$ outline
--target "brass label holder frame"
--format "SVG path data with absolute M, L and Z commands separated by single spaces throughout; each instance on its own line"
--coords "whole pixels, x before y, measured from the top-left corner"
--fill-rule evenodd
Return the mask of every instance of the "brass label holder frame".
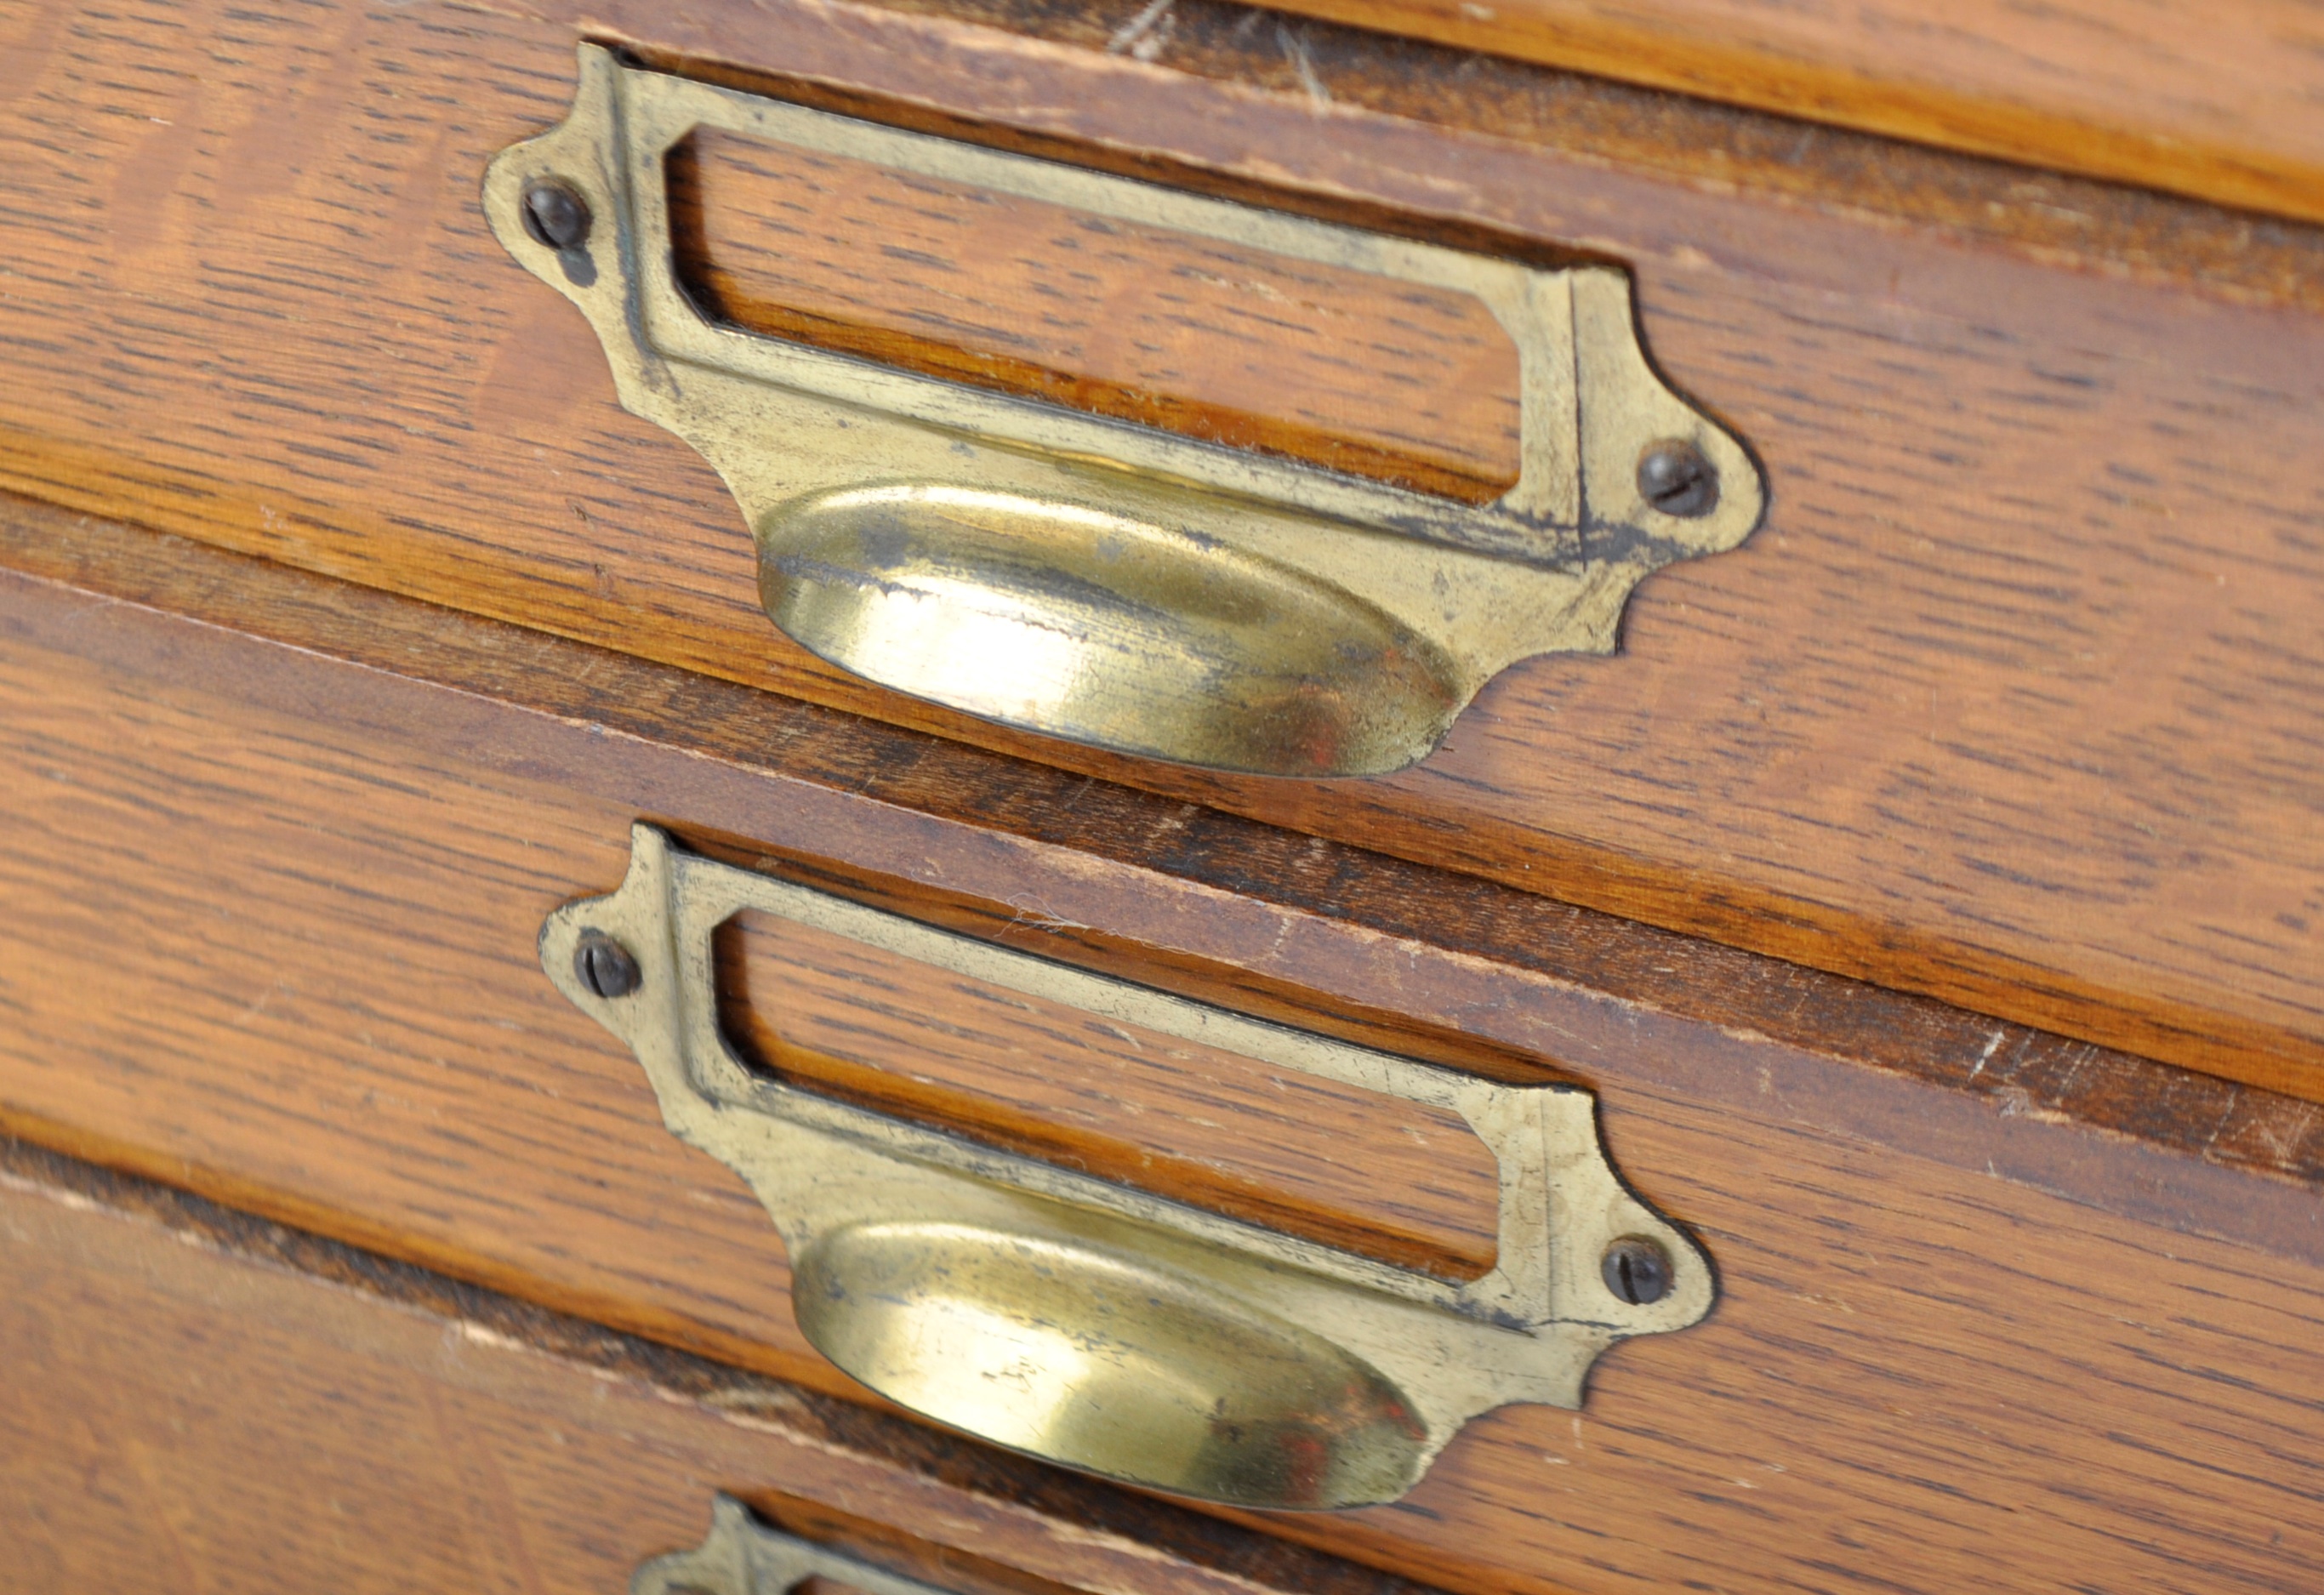
M 632 1047 L 654 1087 L 668 1129 L 742 1175 L 767 1207 L 789 1254 L 799 1327 L 840 1369 L 902 1406 L 1001 1445 L 1135 1484 L 1247 1507 L 1320 1509 L 1387 1501 L 1403 1495 L 1471 1416 L 1512 1402 L 1579 1407 L 1591 1362 L 1619 1338 L 1684 1329 L 1708 1314 L 1716 1293 L 1710 1260 L 1692 1240 L 1628 1192 L 1605 1157 L 1588 1091 L 1499 1083 L 1269 1023 L 991 945 L 679 850 L 661 830 L 639 824 L 622 886 L 552 912 L 540 936 L 542 964 L 561 992 Z M 755 1073 L 737 1058 L 718 1026 L 713 933 L 745 909 L 779 916 L 944 971 L 1072 1006 L 1101 1018 L 1456 1113 L 1486 1142 L 1499 1166 L 1498 1255 L 1490 1273 L 1463 1284 L 1439 1279 L 909 1123 Z M 1625 1301 L 1601 1262 L 1617 1247 L 1645 1248 L 1667 1273 L 1662 1295 Z M 591 982 L 589 955 L 613 945 L 625 980 Z
M 489 166 L 483 201 L 494 232 L 516 258 L 577 305 L 599 334 L 623 406 L 694 445 L 722 474 L 752 528 L 764 605 L 781 629 L 818 656 L 883 685 L 1006 724 L 1122 751 L 1241 771 L 1306 775 L 1381 774 L 1425 757 L 1482 685 L 1516 660 L 1549 651 L 1611 652 L 1629 591 L 1660 565 L 1736 548 L 1760 519 L 1765 484 L 1743 444 L 1661 382 L 1640 347 L 1627 274 L 1607 265 L 1545 268 L 1284 213 L 853 118 L 628 66 L 603 48 L 582 46 L 575 105 L 558 128 L 506 149 Z M 673 263 L 666 158 L 696 128 L 715 129 L 1479 299 L 1517 344 L 1520 373 L 1519 478 L 1499 500 L 1478 506 L 1015 395 L 993 392 L 713 322 L 687 298 Z M 1694 492 L 1650 500 L 1659 460 L 1693 473 Z

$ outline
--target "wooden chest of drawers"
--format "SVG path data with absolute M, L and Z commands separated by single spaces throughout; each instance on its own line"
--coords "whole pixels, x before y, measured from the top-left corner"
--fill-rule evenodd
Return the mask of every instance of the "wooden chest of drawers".
M 619 1588 L 641 1562 L 698 1544 L 723 1494 L 761 1525 L 938 1590 L 2310 1589 L 2324 1580 L 2324 322 L 2300 150 L 2138 166 L 2136 137 L 2074 145 L 2061 111 L 1943 141 L 2086 173 L 2039 172 L 1425 44 L 1189 1 L 1112 13 L 795 4 L 509 14 L 436 6 L 19 10 L 6 61 L 10 266 L 0 284 L 0 764 L 14 838 L 0 853 L 0 1125 L 8 1131 L 9 1587 Z M 1038 714 L 964 711 L 989 659 L 961 644 L 912 696 L 817 655 L 770 621 L 765 522 L 646 409 L 587 293 L 647 273 L 604 170 L 570 168 L 578 224 L 487 188 L 486 166 L 576 105 L 576 43 L 596 69 L 789 108 L 967 149 L 952 178 L 693 143 L 670 173 L 673 280 L 724 336 L 800 344 L 1179 442 L 1122 493 L 1222 458 L 1221 518 L 1294 478 L 1342 505 L 1425 490 L 1477 527 L 1538 485 L 1539 349 L 1416 278 L 1356 290 L 1330 249 L 1629 294 L 1666 429 L 1699 425 L 1740 546 L 1670 565 L 1608 610 L 1621 630 L 1498 668 L 1424 758 L 1363 776 L 1240 772 L 1042 734 Z M 741 914 L 702 944 L 699 993 L 738 1083 L 713 1115 L 805 1100 L 834 1147 L 879 1122 L 895 1224 L 1007 1211 L 1038 1240 L 1251 1300 L 1335 1302 L 1292 1327 L 1343 1351 L 1391 1320 L 1578 1346 L 1579 1403 L 1426 1395 L 1485 1380 L 1483 1351 L 1390 1375 L 1413 1474 L 1346 1510 L 1296 1466 L 1185 1506 L 1045 1465 L 908 1415 L 1090 1462 L 936 1402 L 841 1335 L 773 1187 L 845 1179 L 706 1157 L 616 1002 L 660 1001 L 686 937 L 583 923 L 624 880 L 640 822 L 689 860 L 945 936 L 879 945 Z M 991 207 L 992 153 L 1160 187 L 1193 235 L 1254 214 L 1312 258 Z M 1574 1102 L 1602 1139 L 1526 1184 L 1475 1101 Z M 1586 50 L 1468 8 L 1411 31 L 1612 71 Z M 1612 546 L 1581 356 L 1574 558 Z M 1830 119 L 1919 137 L 1914 89 Z M 1068 1314 L 1061 1333 L 1101 1361 L 1130 1343 Z M 1579 1168 L 1602 1155 L 1605 1216 L 1576 1218 Z M 1746 103 L 1798 110 L 1807 67 Z M 922 1367 L 978 1354 L 918 1327 Z M 1513 592 L 1556 560 L 1499 550 Z M 968 1207 L 912 1210 L 924 1171 Z

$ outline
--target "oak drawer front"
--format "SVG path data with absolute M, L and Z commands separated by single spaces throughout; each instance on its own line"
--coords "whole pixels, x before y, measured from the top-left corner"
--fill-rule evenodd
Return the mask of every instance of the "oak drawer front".
M 0 1528 L 11 1591 L 51 1595 L 77 1590 L 325 1589 L 365 1592 L 504 1589 L 615 1595 L 649 1563 L 715 1595 L 785 1595 L 784 1566 L 844 1578 L 876 1595 L 996 1595 L 1014 1591 L 1334 1591 L 1336 1595 L 1425 1595 L 1418 1586 L 997 1458 L 968 1458 L 909 1425 L 634 1341 L 167 1191 L 10 1144 L 0 1152 L 0 1356 L 39 1375 L 11 1378 L 0 1396 Z M 736 1549 L 768 1565 L 758 1579 L 736 1576 Z
M 753 694 L 443 612 L 22 505 L 11 507 L 1 633 L 10 811 L 0 1101 L 15 1132 L 696 1352 L 861 1399 L 797 1329 L 785 1255 L 763 1212 L 726 1170 L 671 1138 L 637 1061 L 543 978 L 535 936 L 551 910 L 619 882 L 640 815 L 728 856 L 949 927 L 1497 1079 L 1572 1082 L 1597 1093 L 1608 1148 L 1643 1200 L 1702 1240 L 1720 1269 L 1718 1311 L 1695 1328 L 1622 1346 L 1600 1360 L 1580 1411 L 1517 1406 L 1472 1422 L 1400 1506 L 1267 1518 L 1268 1533 L 1460 1590 L 1617 1589 L 1638 1578 L 1773 1590 L 1838 1564 L 1939 1590 L 1983 1578 L 2041 1589 L 2103 1568 L 2109 1588 L 2166 1588 L 2188 1561 L 2218 1590 L 2297 1585 L 2324 1557 L 2304 1519 L 2239 1481 L 2312 1476 L 2324 1358 L 2308 1328 L 2324 1286 L 2318 1127 L 2305 1105 L 1401 866 L 1190 815 L 1170 804 L 804 708 L 791 709 L 781 758 L 765 753 Z M 1308 869 L 1332 908 L 1300 903 Z M 1159 1148 L 1209 1159 L 1217 1142 Z
M 493 154 L 558 121 L 572 100 L 575 19 L 466 17 L 448 33 L 416 13 L 189 11 L 117 29 L 67 9 L 24 6 L 15 16 L 16 278 L 0 311 L 13 379 L 0 402 L 0 480 L 32 494 L 1488 878 L 2236 1078 L 2315 1096 L 2324 927 L 2313 637 L 2323 605 L 2316 235 L 2143 195 L 1821 134 L 1802 148 L 1795 126 L 1324 30 L 1277 36 L 1191 8 L 1158 51 L 1104 51 L 1120 19 L 928 16 L 865 7 L 598 8 L 591 23 L 665 64 L 779 70 L 798 93 L 1240 184 L 1602 257 L 1631 273 L 1646 346 L 1671 383 L 1755 450 L 1772 495 L 1767 521 L 1738 550 L 1657 573 L 1633 596 L 1617 656 L 1546 656 L 1505 671 L 1416 769 L 1358 781 L 1257 780 L 1089 751 L 873 688 L 787 641 L 761 610 L 748 531 L 719 481 L 682 443 L 622 411 L 588 327 L 492 238 L 476 190 Z

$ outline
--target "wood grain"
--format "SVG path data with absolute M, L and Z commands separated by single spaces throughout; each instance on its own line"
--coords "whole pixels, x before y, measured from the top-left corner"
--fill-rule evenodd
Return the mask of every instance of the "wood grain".
M 604 8 L 595 24 L 700 61 L 778 62 L 819 94 L 1010 125 L 1157 171 L 1300 182 L 1313 193 L 1608 253 L 1632 263 L 1655 356 L 1761 451 L 1775 495 L 1770 522 L 1740 553 L 1659 574 L 1634 599 L 1619 657 L 1536 660 L 1502 677 L 1425 765 L 1388 780 L 1329 784 L 1225 779 L 1020 737 L 844 678 L 772 633 L 757 609 L 747 540 L 723 488 L 682 444 L 620 413 L 586 328 L 484 234 L 474 189 L 490 152 L 561 115 L 570 89 L 569 20 L 419 7 L 14 12 L 6 225 L 13 273 L 0 308 L 0 484 L 364 582 L 889 719 L 2273 1088 L 2324 1096 L 2324 775 L 2319 518 L 2324 518 L 2324 273 L 2311 233 L 1603 89 L 1517 67 L 1316 29 L 1291 61 L 1267 29 L 1188 4 L 1160 61 L 1103 53 L 1109 15 L 991 3 L 992 26 L 846 5 Z
M 715 1492 L 742 1498 L 779 1527 L 960 1595 L 1314 1592 L 1419 1595 L 1418 1587 L 988 1452 L 775 1381 L 717 1367 L 92 1167 L 0 1142 L 0 1351 L 13 1373 L 0 1389 L 0 1534 L 11 1595 L 211 1590 L 614 1591 L 643 1558 L 699 1544 Z
M 772 1229 L 725 1170 L 669 1137 L 636 1063 L 554 993 L 536 965 L 532 936 L 549 907 L 619 879 L 632 816 L 992 936 L 1271 1015 L 1358 1030 L 1443 1062 L 1597 1088 L 1613 1157 L 1644 1195 L 1702 1235 L 1720 1267 L 1721 1303 L 1707 1324 L 1605 1359 L 1582 1414 L 1514 1408 L 1472 1426 L 1406 1504 L 1350 1516 L 1269 1519 L 1266 1532 L 1465 1591 L 1781 1589 L 2305 1590 L 2324 1575 L 2324 1536 L 2310 1507 L 2324 1472 L 2324 1116 L 2313 1108 L 1559 907 L 795 705 L 768 707 L 748 690 L 212 552 L 18 508 L 0 588 L 0 793 L 15 826 L 0 867 L 0 1103 L 20 1132 L 727 1361 L 840 1390 L 791 1325 Z
M 1737 0 L 1292 0 L 1283 9 L 1929 143 L 2181 192 L 2225 204 L 2324 221 L 2324 24 L 2300 0 L 2182 0 L 2139 7 L 2093 0 L 2034 6 L 1985 0 L 1931 8 L 1877 1 L 1844 6 L 1768 5 Z M 1120 32 L 1125 50 L 1167 44 L 1169 7 Z
M 192 639 L 214 686 L 240 703 L 310 717 L 320 712 L 303 669 L 281 668 L 278 647 L 341 661 L 456 694 L 473 694 L 612 734 L 597 756 L 616 761 L 631 738 L 742 769 L 804 802 L 827 788 L 940 824 L 864 832 L 817 801 L 807 828 L 774 808 L 739 830 L 687 826 L 691 843 L 714 855 L 938 924 L 1101 969 L 1130 969 L 1164 988 L 1511 1080 L 1539 1077 L 1539 1054 L 1503 1060 L 1471 1025 L 1417 1019 L 1397 980 L 1322 998 L 1304 980 L 1287 979 L 1283 909 L 1578 987 L 1630 1007 L 1750 1035 L 1985 1100 L 2005 1111 L 2074 1123 L 2227 1171 L 2309 1183 L 2324 1178 L 2324 1116 L 2315 1105 L 1521 892 L 882 726 L 875 723 L 137 530 L 0 496 L 0 564 L 35 594 L 66 599 L 66 622 L 42 627 L 20 613 L 26 632 L 78 658 L 76 595 L 125 622 L 93 657 L 136 675 L 160 670 Z M 1155 875 L 1194 888 L 1191 922 L 1105 899 L 1105 925 L 1064 917 L 1010 883 L 1022 843 L 1052 859 L 1100 860 L 1118 883 Z M 2249 1238 L 2246 1208 L 2208 1206 L 2160 1176 L 2139 1215 Z M 1001 851 L 983 898 L 947 889 L 941 862 L 924 853 L 934 835 Z M 493 768 L 530 770 L 521 714 L 461 743 Z M 389 715 L 390 742 L 447 733 L 448 724 Z M 858 838 L 870 866 L 840 862 L 813 825 Z M 1232 951 L 1233 963 L 1176 953 L 1198 939 Z M 248 650 L 215 645 L 221 632 L 270 644 Z M 1716 1078 L 1695 1077 L 1687 1089 L 1720 1095 Z
M 706 311 L 733 325 L 950 378 L 1480 503 L 1500 495 L 1518 476 L 1518 373 L 1516 346 L 1480 300 L 1106 218 L 1057 206 L 711 130 L 698 130 L 668 158 L 674 249 L 681 281 Z
M 1287 1070 L 928 966 L 776 917 L 748 912 L 719 928 L 717 976 L 723 1028 L 746 1057 L 781 1077 L 910 1120 L 1399 1265 L 1459 1279 L 1480 1277 L 1493 1267 L 1499 1206 L 1498 1174 L 1489 1152 L 1459 1116 Z

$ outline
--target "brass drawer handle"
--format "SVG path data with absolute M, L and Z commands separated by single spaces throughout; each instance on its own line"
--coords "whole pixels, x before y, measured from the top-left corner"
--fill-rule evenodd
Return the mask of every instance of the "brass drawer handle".
M 948 1591 L 761 1524 L 741 1502 L 722 1495 L 714 1501 L 713 1526 L 699 1547 L 651 1559 L 638 1568 L 631 1580 L 630 1595 L 788 1595 L 812 1577 L 834 1580 L 870 1595 L 948 1595 Z
M 1239 770 L 1305 775 L 1384 773 L 1425 756 L 1479 689 L 1511 662 L 1546 651 L 1611 652 L 1628 592 L 1664 563 L 1735 548 L 1757 523 L 1766 493 L 1758 469 L 1738 440 L 1661 383 L 1638 343 L 1627 273 L 1607 265 L 1546 268 L 1341 226 L 821 112 L 623 65 L 604 49 L 583 46 L 576 102 L 561 126 L 501 152 L 489 169 L 484 201 L 497 235 L 516 257 L 581 308 L 599 333 L 625 407 L 689 441 L 722 472 L 752 529 L 765 608 L 784 632 L 821 657 L 886 686 L 1006 723 L 1116 750 Z M 1480 506 L 890 366 L 713 322 L 681 290 L 673 259 L 668 155 L 696 129 L 714 130 L 1481 301 L 1517 346 L 1521 408 L 1517 483 Z
M 673 1133 L 742 1174 L 767 1207 L 790 1254 L 799 1327 L 843 1370 L 901 1405 L 999 1443 L 1118 1480 L 1251 1507 L 1341 1507 L 1396 1499 L 1472 1415 L 1511 1402 L 1579 1407 L 1590 1363 L 1617 1339 L 1686 1328 L 1711 1307 L 1713 1270 L 1697 1245 L 1627 1192 L 1604 1156 L 1588 1091 L 1500 1083 L 1273 1024 L 1015 952 L 681 851 L 659 829 L 639 824 L 622 888 L 553 911 L 540 937 L 544 967 L 560 990 L 635 1051 Z M 1459 1114 L 1489 1148 L 1499 1167 L 1497 1263 L 1482 1278 L 1453 1284 L 904 1121 L 751 1072 L 732 1052 L 719 1026 L 712 937 L 722 923 L 753 910 L 1094 1016 Z

